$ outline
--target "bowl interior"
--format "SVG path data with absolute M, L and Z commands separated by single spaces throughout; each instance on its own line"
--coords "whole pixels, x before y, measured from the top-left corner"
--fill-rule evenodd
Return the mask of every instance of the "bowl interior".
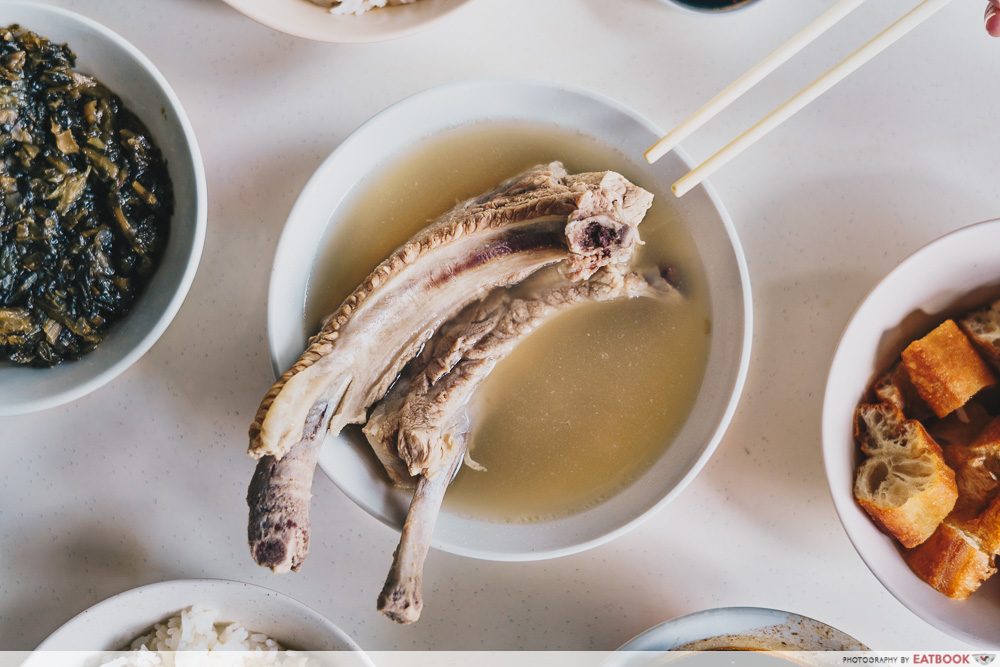
M 224 0 L 232 7 L 258 23 L 287 34 L 314 40 L 338 43 L 369 43 L 399 38 L 431 27 L 444 19 L 471 0 L 420 0 L 411 4 L 372 10 L 360 15 L 333 15 L 324 7 L 307 0 Z
M 879 530 L 853 498 L 853 486 L 857 462 L 852 430 L 854 410 L 873 379 L 887 368 L 907 344 L 952 315 L 1000 296 L 1000 259 L 994 251 L 1000 241 L 1000 221 L 990 221 L 957 230 L 925 246 L 890 272 L 866 297 L 846 327 L 834 356 L 825 391 L 822 425 L 824 460 L 833 499 L 843 526 L 862 559 L 889 591 L 913 612 L 941 630 L 979 646 L 1000 648 L 1000 628 L 995 621 L 1000 613 L 1000 581 L 989 580 L 966 601 L 951 600 L 919 579 L 905 564 L 894 541 Z
M 311 267 L 315 262 L 315 239 L 322 238 L 331 216 L 354 184 L 404 147 L 446 128 L 479 121 L 506 120 L 574 130 L 621 149 L 628 156 L 638 156 L 659 137 L 658 131 L 628 110 L 588 92 L 549 83 L 519 80 L 491 79 L 453 84 L 421 93 L 394 106 L 372 119 L 345 141 L 318 170 L 295 205 L 280 242 L 274 266 L 268 304 L 269 339 L 276 373 L 292 365 L 307 343 L 302 309 Z M 565 519 L 529 524 L 490 523 L 445 512 L 440 517 L 433 537 L 435 546 L 452 552 L 482 558 L 524 560 L 556 556 L 580 550 L 612 538 L 679 492 L 708 459 L 730 419 L 745 376 L 750 341 L 750 296 L 745 264 L 734 230 L 721 205 L 708 189 L 702 188 L 674 204 L 686 224 L 708 273 L 712 328 L 706 374 L 692 412 L 667 452 L 634 484 L 605 503 Z M 395 528 L 401 527 L 410 498 L 390 488 L 372 456 L 363 456 L 343 438 L 329 438 L 319 460 L 322 468 L 342 490 L 369 513 Z M 675 152 L 654 165 L 636 164 L 640 185 L 669 198 L 669 184 L 688 169 L 686 161 Z
M 157 623 L 163 622 L 191 605 L 200 604 L 220 611 L 219 623 L 238 623 L 249 630 L 264 633 L 288 649 L 316 651 L 360 651 L 356 643 L 334 624 L 309 607 L 287 596 L 259 586 L 234 581 L 205 579 L 169 581 L 149 585 L 121 593 L 93 606 L 70 620 L 39 645 L 37 651 L 114 651 L 123 649 Z
M 99 348 L 76 362 L 64 362 L 51 370 L 0 365 L 0 415 L 16 414 L 55 406 L 83 396 L 121 373 L 145 353 L 160 336 L 178 310 L 193 280 L 204 241 L 206 221 L 205 178 L 199 150 L 191 127 L 180 103 L 161 74 L 134 46 L 94 21 L 61 9 L 38 4 L 13 1 L 0 4 L 0 25 L 17 23 L 55 42 L 67 44 L 78 56 L 76 69 L 99 79 L 122 98 L 123 102 L 147 124 L 167 163 L 175 194 L 175 212 L 171 220 L 167 247 L 156 272 L 127 315 L 113 327 Z

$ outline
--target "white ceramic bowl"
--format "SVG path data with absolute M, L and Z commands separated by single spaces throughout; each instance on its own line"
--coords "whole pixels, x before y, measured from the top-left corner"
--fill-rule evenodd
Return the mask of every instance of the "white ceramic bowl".
M 359 16 L 351 15 L 332 15 L 327 8 L 306 0 L 224 0 L 232 7 L 254 21 L 278 31 L 302 38 L 333 43 L 367 43 L 385 41 L 409 35 L 432 27 L 453 16 L 455 12 L 468 4 L 472 0 L 420 0 L 411 4 L 375 9 Z
M 661 3 L 675 10 L 686 13 L 693 14 L 725 14 L 737 10 L 744 9 L 756 3 L 756 0 L 743 0 L 727 6 L 712 8 L 707 8 L 698 6 L 691 4 L 685 0 L 660 0 Z
M 324 238 L 334 212 L 357 183 L 417 140 L 456 126 L 486 121 L 505 121 L 578 132 L 582 141 L 597 141 L 635 158 L 636 181 L 660 197 L 668 198 L 676 216 L 685 222 L 708 273 L 712 328 L 706 375 L 690 416 L 660 459 L 627 489 L 596 507 L 564 519 L 526 524 L 489 523 L 443 512 L 434 533 L 434 546 L 457 554 L 496 560 L 532 560 L 574 553 L 607 541 L 624 532 L 675 497 L 703 467 L 728 427 L 743 386 L 750 353 L 752 311 L 748 273 L 737 235 L 720 201 L 708 186 L 697 189 L 680 200 L 673 200 L 669 185 L 689 169 L 690 161 L 674 152 L 650 166 L 640 157 L 661 134 L 660 130 L 631 111 L 606 98 L 562 84 L 519 79 L 483 79 L 452 84 L 422 92 L 387 109 L 358 129 L 323 163 L 306 186 L 292 210 L 277 249 L 268 298 L 268 336 L 276 374 L 289 367 L 305 348 L 308 328 L 302 306 L 317 255 L 317 239 Z M 399 530 L 410 502 L 406 494 L 391 489 L 381 469 L 343 438 L 328 438 L 320 456 L 320 466 L 346 494 L 372 515 Z
M 966 227 L 944 236 L 923 247 L 896 267 L 867 295 L 847 325 L 834 356 L 826 386 L 822 420 L 823 453 L 833 501 L 848 536 L 871 571 L 899 601 L 934 627 L 979 647 L 1000 647 L 1000 581 L 989 581 L 966 601 L 952 601 L 919 579 L 905 564 L 894 541 L 878 529 L 852 497 L 857 458 L 852 432 L 854 410 L 874 377 L 887 369 L 905 346 L 951 315 L 1000 296 L 1000 221 L 996 220 Z
M 758 649 L 772 651 L 864 651 L 868 648 L 848 635 L 822 622 L 793 613 L 771 609 L 750 607 L 712 608 L 667 621 L 644 632 L 622 646 L 615 657 L 607 663 L 608 667 L 630 667 L 634 665 L 649 664 L 649 658 L 639 652 L 662 651 L 696 651 L 738 649 Z
M 137 114 L 149 128 L 167 163 L 175 194 L 175 211 L 170 223 L 168 243 L 156 272 L 127 315 L 116 323 L 98 349 L 77 361 L 68 361 L 50 369 L 29 368 L 0 363 L 0 416 L 30 412 L 69 402 L 93 391 L 120 374 L 147 352 L 167 327 L 179 309 L 194 278 L 204 243 L 207 215 L 205 175 L 194 133 L 178 98 L 155 66 L 134 46 L 99 23 L 60 8 L 15 0 L 6 0 L 0 4 L 0 25 L 18 24 L 58 43 L 66 43 L 78 56 L 76 69 L 96 77 L 121 97 L 127 107 Z
M 122 650 L 157 623 L 163 622 L 191 605 L 200 604 L 219 611 L 221 623 L 237 623 L 251 631 L 264 633 L 286 648 L 304 651 L 343 651 L 350 665 L 368 666 L 372 664 L 353 640 L 343 631 L 313 609 L 283 594 L 255 585 L 230 580 L 196 579 L 171 581 L 147 585 L 121 593 L 95 605 L 71 619 L 40 644 L 26 667 L 45 667 L 54 658 L 57 664 L 73 667 L 84 664 L 85 653 Z M 66 650 L 79 653 L 67 660 Z

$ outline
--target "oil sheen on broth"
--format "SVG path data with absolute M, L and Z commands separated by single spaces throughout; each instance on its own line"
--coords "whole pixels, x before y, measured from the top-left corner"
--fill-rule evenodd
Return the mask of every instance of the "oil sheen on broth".
M 689 235 L 672 210 L 669 193 L 656 193 L 656 200 L 638 230 L 644 242 L 632 264 L 638 267 L 669 263 L 679 268 L 687 303 L 671 306 L 646 298 L 582 306 L 557 316 L 526 338 L 476 392 L 470 410 L 474 421 L 469 453 L 486 471 L 463 468 L 445 496 L 445 507 L 450 511 L 488 520 L 515 522 L 537 521 L 572 514 L 609 498 L 650 467 L 669 445 L 690 411 L 705 370 L 710 328 L 706 280 Z M 306 303 L 307 336 L 315 333 L 320 323 L 385 256 L 459 201 L 486 192 L 505 179 L 537 164 L 561 159 L 570 172 L 616 170 L 642 187 L 641 171 L 624 154 L 584 136 L 553 128 L 507 124 L 480 124 L 456 128 L 419 143 L 355 187 L 319 252 Z

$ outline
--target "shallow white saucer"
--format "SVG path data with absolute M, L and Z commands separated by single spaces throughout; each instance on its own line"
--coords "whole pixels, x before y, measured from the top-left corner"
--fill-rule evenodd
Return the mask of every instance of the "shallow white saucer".
M 623 653 L 657 651 L 747 650 L 834 651 L 867 651 L 867 647 L 839 630 L 817 620 L 794 613 L 772 609 L 752 607 L 729 607 L 704 610 L 669 620 L 646 631 L 629 641 L 618 650 Z M 613 664 L 617 667 L 640 664 L 638 657 L 620 656 Z

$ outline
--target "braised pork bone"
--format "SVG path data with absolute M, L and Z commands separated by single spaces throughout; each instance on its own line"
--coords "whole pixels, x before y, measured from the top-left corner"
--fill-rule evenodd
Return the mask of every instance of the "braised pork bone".
M 384 396 L 401 371 L 442 323 L 495 288 L 517 283 L 545 266 L 558 263 L 568 280 L 586 280 L 604 265 L 627 263 L 639 238 L 636 229 L 652 202 L 652 195 L 613 171 L 569 175 L 558 161 L 533 168 L 505 182 L 493 191 L 458 205 L 383 261 L 326 321 L 301 357 L 267 392 L 251 425 L 249 453 L 259 461 L 248 492 L 250 549 L 255 561 L 277 572 L 299 569 L 309 548 L 308 490 L 325 432 L 338 434 L 346 424 L 365 422 L 367 409 Z
M 588 280 L 576 282 L 560 277 L 533 293 L 512 299 L 507 290 L 497 289 L 480 302 L 470 305 L 443 326 L 425 346 L 420 356 L 413 360 L 386 396 L 376 405 L 363 431 L 397 486 L 417 486 L 387 580 L 377 601 L 380 613 L 403 625 L 417 621 L 422 609 L 422 570 L 445 491 L 466 453 L 470 419 L 465 412 L 474 393 L 501 360 L 542 323 L 579 305 L 645 296 L 675 302 L 684 300 L 664 269 L 640 276 L 620 263 L 603 267 Z

